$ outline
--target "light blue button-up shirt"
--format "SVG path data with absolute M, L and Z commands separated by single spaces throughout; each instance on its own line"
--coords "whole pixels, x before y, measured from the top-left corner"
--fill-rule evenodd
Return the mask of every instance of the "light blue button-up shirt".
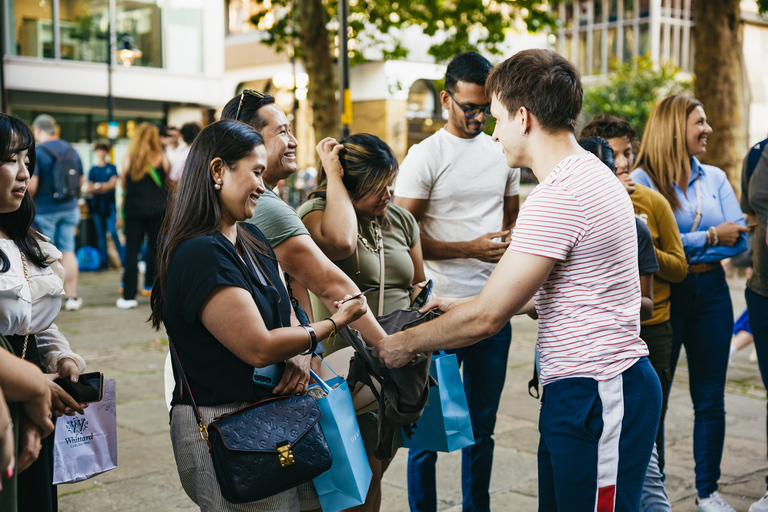
M 711 227 L 726 222 L 734 222 L 746 227 L 745 220 L 737 199 L 724 171 L 717 167 L 701 164 L 694 156 L 691 160 L 691 173 L 686 194 L 675 182 L 674 189 L 681 204 L 680 209 L 673 211 L 680 231 L 684 249 L 689 264 L 706 263 L 713 263 L 740 253 L 747 249 L 747 236 L 743 232 L 734 246 L 706 246 L 706 231 Z M 657 190 L 650 176 L 642 168 L 637 168 L 631 174 L 633 181 Z M 700 186 L 702 195 L 701 206 L 701 221 L 696 231 L 691 232 L 698 206 L 696 179 L 701 180 Z

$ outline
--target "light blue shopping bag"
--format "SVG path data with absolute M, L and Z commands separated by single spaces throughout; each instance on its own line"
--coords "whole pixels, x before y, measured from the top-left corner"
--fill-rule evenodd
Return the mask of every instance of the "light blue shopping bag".
M 311 372 L 318 386 L 328 394 L 324 397 L 315 399 L 322 413 L 320 423 L 333 457 L 332 467 L 313 481 L 324 512 L 336 512 L 365 503 L 372 476 L 371 470 L 368 462 L 346 379 L 338 376 L 323 382 L 315 373 Z M 334 387 L 337 383 L 341 383 L 338 387 Z
M 439 354 L 434 354 L 431 363 L 430 374 L 437 382 L 437 387 L 430 387 L 428 401 L 423 413 L 416 425 L 413 436 L 409 439 L 403 433 L 403 447 L 431 451 L 450 452 L 475 444 L 475 442 L 465 394 L 456 356 L 440 351 Z

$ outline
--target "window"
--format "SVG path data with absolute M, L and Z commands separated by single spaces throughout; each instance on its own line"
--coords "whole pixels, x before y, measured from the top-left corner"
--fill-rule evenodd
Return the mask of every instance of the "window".
M 108 0 L 59 0 L 60 39 L 61 59 L 96 62 L 106 62 L 107 56 L 107 35 L 109 27 L 109 7 Z
M 11 47 L 8 52 L 12 55 L 46 58 L 55 58 L 55 49 L 53 27 L 53 0 L 17 0 L 9 3 L 10 14 L 9 19 L 13 20 L 10 37 L 11 41 Z
M 141 52 L 141 55 L 131 60 L 130 65 L 149 67 L 162 67 L 162 39 L 161 10 L 157 0 L 116 0 L 116 36 L 118 51 L 129 46 Z
M 186 73 L 199 73 L 203 71 L 202 44 L 203 37 L 202 20 L 203 0 L 176 0 L 167 2 L 166 17 L 166 59 L 165 67 L 172 71 Z

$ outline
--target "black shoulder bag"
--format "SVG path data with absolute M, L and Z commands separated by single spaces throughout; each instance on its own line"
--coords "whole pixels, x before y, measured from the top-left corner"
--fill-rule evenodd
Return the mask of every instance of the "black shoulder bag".
M 331 468 L 332 456 L 319 423 L 321 412 L 313 398 L 307 395 L 280 396 L 263 400 L 215 418 L 209 425 L 205 426 L 199 413 L 173 342 L 170 341 L 172 356 L 184 389 L 188 392 L 195 412 L 201 437 L 208 443 L 217 480 L 224 498 L 232 503 L 244 503 L 260 500 L 287 490 L 309 481 Z

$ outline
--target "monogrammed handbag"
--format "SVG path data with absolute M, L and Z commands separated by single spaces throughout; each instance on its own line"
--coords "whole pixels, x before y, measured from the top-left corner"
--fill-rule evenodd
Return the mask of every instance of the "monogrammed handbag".
M 280 396 L 263 400 L 215 418 L 209 425 L 204 426 L 174 347 L 171 342 L 172 355 L 179 367 L 183 385 L 190 394 L 201 434 L 208 444 L 217 480 L 224 498 L 233 503 L 242 503 L 260 500 L 287 490 L 314 479 L 332 466 L 332 456 L 320 425 L 321 411 L 312 397 L 305 395 Z

